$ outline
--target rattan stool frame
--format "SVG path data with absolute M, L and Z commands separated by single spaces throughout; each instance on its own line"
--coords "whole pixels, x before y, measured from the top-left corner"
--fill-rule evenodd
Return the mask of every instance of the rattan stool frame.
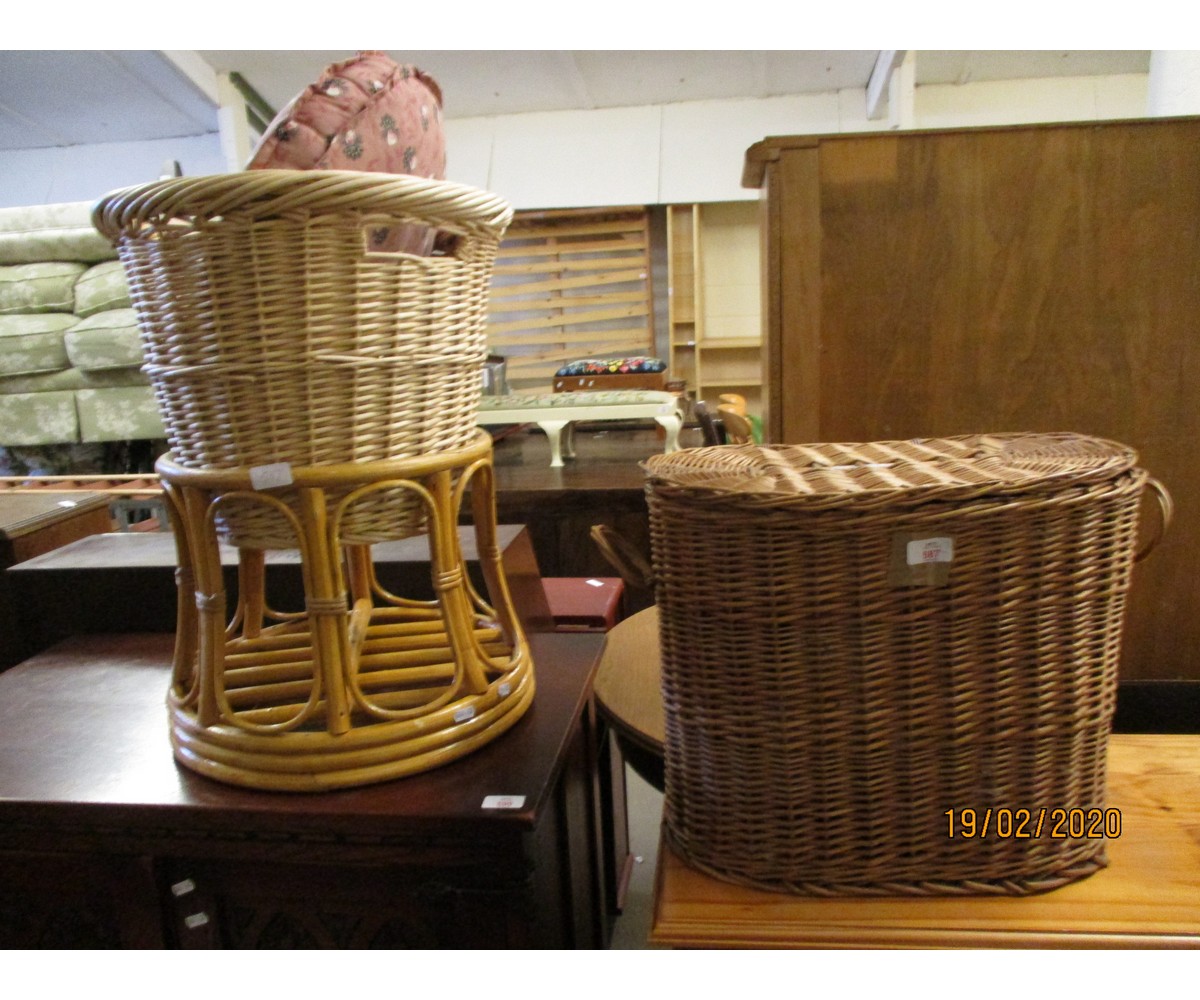
M 495 492 L 489 435 L 479 431 L 469 447 L 412 459 L 291 469 L 288 503 L 253 485 L 253 470 L 189 470 L 166 454 L 156 466 L 169 502 L 178 555 L 178 626 L 169 701 L 172 743 L 177 760 L 190 769 L 225 782 L 259 789 L 309 791 L 354 786 L 401 777 L 447 763 L 493 740 L 518 721 L 532 702 L 535 684 L 527 642 L 509 594 L 495 528 Z M 434 601 L 411 600 L 385 591 L 376 580 L 369 546 L 346 541 L 341 530 L 355 505 L 392 491 L 416 496 L 429 530 Z M 227 503 L 266 506 L 293 528 L 300 557 L 306 607 L 301 611 L 275 611 L 265 604 L 263 549 L 240 547 L 237 600 L 226 594 L 219 548 L 218 515 Z M 465 569 L 456 529 L 468 490 L 488 601 L 476 592 Z
M 1105 840 L 1055 822 L 1055 810 L 1104 810 L 1107 740 L 1114 708 L 1123 611 L 1135 556 L 1139 504 L 1148 486 L 1168 501 L 1125 446 L 1076 435 L 1014 434 L 897 442 L 703 448 L 648 459 L 647 489 L 661 641 L 665 719 L 665 830 L 674 850 L 693 867 L 729 881 L 807 895 L 1025 894 L 1056 888 L 1105 865 Z M 909 543 L 935 539 L 952 562 L 908 565 Z M 975 809 L 974 836 L 963 835 L 962 810 Z

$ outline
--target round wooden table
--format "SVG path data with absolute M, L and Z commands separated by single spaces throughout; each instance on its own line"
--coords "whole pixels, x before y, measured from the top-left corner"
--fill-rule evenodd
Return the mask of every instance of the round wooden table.
M 663 762 L 665 727 L 661 688 L 661 669 L 657 608 L 651 607 L 623 620 L 607 633 L 607 641 L 597 673 L 594 688 L 598 708 L 612 726 L 626 760 L 642 778 L 661 791 L 663 787 Z

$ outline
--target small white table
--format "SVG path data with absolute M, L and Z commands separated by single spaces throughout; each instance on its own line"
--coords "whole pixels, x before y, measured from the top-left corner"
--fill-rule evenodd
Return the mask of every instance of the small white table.
M 572 426 L 576 421 L 597 421 L 643 419 L 653 418 L 666 432 L 664 452 L 677 451 L 682 421 L 678 398 L 672 393 L 649 390 L 611 390 L 536 394 L 515 394 L 483 397 L 477 415 L 478 425 L 535 423 L 546 433 L 551 445 L 551 468 L 563 467 L 563 457 L 574 457 Z

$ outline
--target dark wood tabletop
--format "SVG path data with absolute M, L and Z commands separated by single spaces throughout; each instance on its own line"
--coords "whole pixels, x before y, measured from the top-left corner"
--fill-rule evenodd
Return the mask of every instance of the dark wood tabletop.
M 549 468 L 550 446 L 545 434 L 535 430 L 527 430 L 509 435 L 496 443 L 493 458 L 500 501 L 526 501 L 538 496 L 566 493 L 601 493 L 611 496 L 624 494 L 641 497 L 644 489 L 645 474 L 640 463 L 650 455 L 661 453 L 663 445 L 656 430 L 611 424 L 596 427 L 580 426 L 575 431 L 576 458 L 567 460 L 562 468 Z M 697 430 L 685 428 L 680 434 L 679 447 L 692 447 L 702 443 Z
M 662 452 L 663 444 L 654 429 L 629 429 L 616 425 L 584 426 L 575 429 L 576 457 L 557 470 L 549 467 L 549 445 L 545 435 L 537 431 L 520 431 L 497 442 L 494 458 L 499 521 L 525 524 L 529 528 L 543 574 L 552 577 L 613 576 L 614 571 L 589 536 L 591 526 L 602 523 L 619 532 L 633 546 L 649 554 L 648 511 L 645 496 L 645 473 L 640 464 L 650 455 Z M 626 610 L 640 610 L 652 600 L 651 594 L 626 586 Z M 702 443 L 696 428 L 685 428 L 680 435 L 680 447 L 693 447 Z
M 28 654 L 29 648 L 23 635 L 18 613 L 18 600 L 13 596 L 10 575 L 6 570 L 82 537 L 111 530 L 108 496 L 96 492 L 33 490 L 0 489 L 0 670 L 7 668 Z
M 0 826 L 10 832 L 34 818 L 62 827 L 84 822 L 91 830 L 112 827 L 198 832 L 237 828 L 278 831 L 295 840 L 307 828 L 358 836 L 476 827 L 483 816 L 495 826 L 532 826 L 551 792 L 564 747 L 589 698 L 603 635 L 544 633 L 529 637 L 538 688 L 530 710 L 507 734 L 453 764 L 406 778 L 351 790 L 316 793 L 278 793 L 247 790 L 215 782 L 177 767 L 170 749 L 166 701 L 173 637 L 164 634 L 88 635 L 74 637 L 0 675 Z M 481 805 L 487 795 L 525 795 L 523 808 L 485 814 Z
M 27 559 L 92 531 L 106 531 L 110 525 L 108 514 L 109 496 L 99 493 L 0 490 L 0 568 Z M 64 532 L 60 527 L 65 524 L 73 525 Z

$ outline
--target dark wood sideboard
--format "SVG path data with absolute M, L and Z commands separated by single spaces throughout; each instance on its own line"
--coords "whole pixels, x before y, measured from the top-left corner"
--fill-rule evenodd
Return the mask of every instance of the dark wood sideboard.
M 472 755 L 439 769 L 392 782 L 323 794 L 266 793 L 227 786 L 178 768 L 170 752 L 164 703 L 172 639 L 165 634 L 77 635 L 0 676 L 0 946 L 8 948 L 179 947 L 531 948 L 604 947 L 611 927 L 605 845 L 611 835 L 591 687 L 603 635 L 545 633 L 531 636 L 538 688 L 531 710 L 511 731 Z M 486 808 L 483 799 L 492 795 L 525 797 L 520 808 Z
M 49 490 L 30 492 L 6 490 L 0 493 L 0 670 L 19 661 L 23 652 L 14 602 L 10 594 L 7 568 L 35 557 L 82 537 L 111 530 L 108 496 L 93 492 L 63 493 Z
M 177 617 L 174 575 L 177 562 L 174 538 L 169 532 L 137 533 L 109 532 L 80 539 L 17 564 L 6 575 L 26 657 L 72 634 L 106 632 L 174 632 Z M 497 525 L 497 541 L 511 594 L 528 631 L 547 631 L 553 626 L 529 530 L 519 524 Z M 392 592 L 418 600 L 434 599 L 426 535 L 373 545 L 373 558 L 379 583 Z M 303 608 L 299 553 L 294 550 L 271 550 L 266 555 L 266 591 L 269 604 L 286 612 Z M 482 592 L 485 587 L 472 528 L 459 528 L 460 544 L 473 585 Z M 227 593 L 237 593 L 237 549 L 224 545 L 220 549 Z

